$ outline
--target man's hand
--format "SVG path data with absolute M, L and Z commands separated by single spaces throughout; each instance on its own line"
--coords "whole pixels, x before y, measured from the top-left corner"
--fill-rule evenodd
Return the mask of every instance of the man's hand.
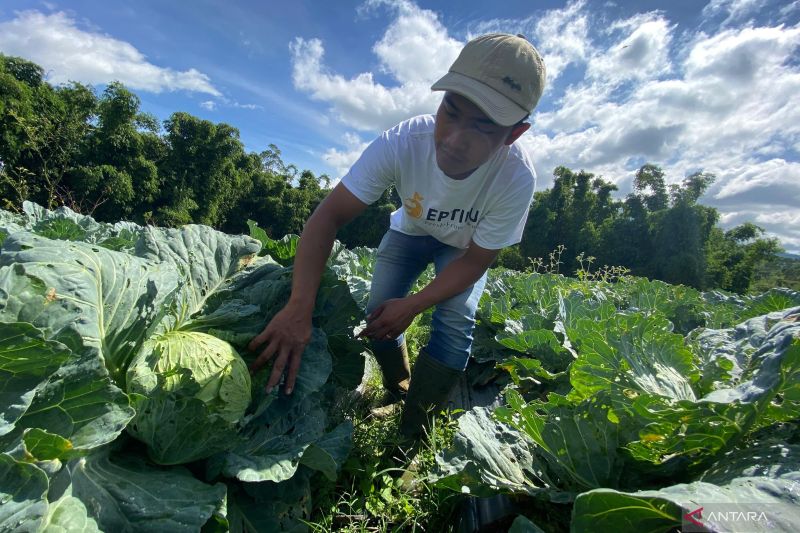
M 409 296 L 405 298 L 391 299 L 386 301 L 376 308 L 367 318 L 367 327 L 357 336 L 370 338 L 374 340 L 384 340 L 393 339 L 397 337 L 407 329 L 415 317 L 420 311 L 417 305 Z
M 266 389 L 268 393 L 279 383 L 281 377 L 288 364 L 288 370 L 284 390 L 287 395 L 292 392 L 300 365 L 303 352 L 306 346 L 310 342 L 312 329 L 311 313 L 297 308 L 289 304 L 277 313 L 260 334 L 251 340 L 247 347 L 251 352 L 256 353 L 261 350 L 260 354 L 250 367 L 250 371 L 254 373 L 261 369 L 272 357 L 276 356 L 270 377 L 267 383 Z

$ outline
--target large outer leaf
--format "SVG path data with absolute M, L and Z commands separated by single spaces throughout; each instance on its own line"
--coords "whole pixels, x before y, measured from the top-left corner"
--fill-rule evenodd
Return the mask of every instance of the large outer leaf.
M 553 488 L 545 474 L 538 468 L 525 438 L 513 428 L 493 418 L 489 409 L 477 406 L 459 418 L 458 429 L 451 448 L 439 453 L 436 458 L 437 470 L 433 478 L 437 485 L 459 492 L 467 492 L 476 496 L 486 496 L 505 491 L 522 494 L 545 495 Z
M 797 487 L 800 480 L 800 446 L 763 445 L 754 449 L 747 449 L 725 458 L 700 481 L 668 487 L 663 489 L 625 493 L 604 489 L 589 491 L 577 497 L 573 511 L 572 531 L 614 531 L 620 533 L 643 533 L 668 531 L 680 527 L 684 515 L 703 507 L 706 511 L 701 520 L 711 531 L 776 531 L 795 532 L 800 530 L 800 513 L 797 506 Z M 708 521 L 709 511 L 725 509 L 732 511 L 763 513 L 770 522 Z
M 87 508 L 81 500 L 68 494 L 64 494 L 61 498 L 49 505 L 48 514 L 42 528 L 46 533 L 102 533 L 96 521 L 88 515 Z
M 14 431 L 7 436 L 13 439 L 19 438 L 25 429 L 43 428 L 65 441 L 59 447 L 65 453 L 56 456 L 62 459 L 78 455 L 115 439 L 134 415 L 127 396 L 111 380 L 98 354 L 91 351 L 85 353 L 64 351 L 66 348 L 53 340 L 42 344 L 42 332 L 29 325 L 5 324 L 0 327 L 10 334 L 9 327 L 25 334 L 27 339 L 20 347 L 28 345 L 34 350 L 15 352 L 27 359 L 16 360 L 8 353 L 5 368 L 15 368 L 23 374 L 16 374 L 8 380 L 4 390 L 10 392 L 18 389 L 21 394 L 17 402 L 9 402 L 7 424 L 4 426 L 4 434 L 12 430 L 10 422 L 14 422 Z M 24 289 L 15 294 L 18 298 L 34 297 L 44 286 L 38 287 L 23 276 L 6 275 L 5 281 L 10 279 L 20 283 L 2 283 L 3 274 L 12 274 L 11 269 L 0 269 L 0 287 L 4 291 L 9 287 Z M 77 335 L 62 335 L 62 340 L 74 341 L 80 347 L 81 340 Z M 41 292 L 38 293 L 42 303 L 47 299 Z M 23 394 L 22 390 L 34 386 L 33 390 Z M 61 365 L 50 374 L 51 367 Z M 19 337 L 8 337 L 8 343 Z
M 362 340 L 353 338 L 353 328 L 363 320 L 363 313 L 351 296 L 347 283 L 337 279 L 330 275 L 326 275 L 322 278 L 315 305 L 314 318 L 315 325 L 323 329 L 328 337 L 328 346 L 333 358 L 333 379 L 339 386 L 349 389 L 355 389 L 361 382 L 364 374 L 366 345 Z
M 679 400 L 695 400 L 692 383 L 700 378 L 693 360 L 693 354 L 684 345 L 682 336 L 671 333 L 671 324 L 665 319 L 657 316 L 647 317 L 639 314 L 627 315 L 619 314 L 605 321 L 597 322 L 582 318 L 574 330 L 568 328 L 569 336 L 578 347 L 579 356 L 570 369 L 570 379 L 577 393 L 582 397 L 588 397 L 602 390 L 621 390 L 629 389 Z
M 13 273 L 0 274 L 0 321 L 27 321 L 44 330 L 47 338 L 61 341 L 74 351 L 83 352 L 92 351 L 102 356 L 115 380 L 123 380 L 125 367 L 162 317 L 178 284 L 178 275 L 173 266 L 151 262 L 123 253 L 111 251 L 85 243 L 54 241 L 26 233 L 17 233 L 7 239 L 0 255 L 0 266 Z M 26 292 L 10 292 L 21 286 L 20 275 L 29 278 L 30 289 Z M 80 344 L 75 346 L 74 333 L 80 335 Z
M 679 530 L 681 523 L 681 517 L 684 512 L 680 505 L 670 500 L 651 493 L 624 493 L 609 489 L 596 489 L 579 495 L 576 499 L 570 531 L 577 533 L 596 530 L 611 531 L 618 533 L 665 533 Z
M 349 421 L 345 421 L 307 448 L 300 460 L 301 464 L 305 465 L 311 469 L 320 471 L 331 481 L 335 481 L 339 470 L 351 451 L 352 445 L 353 424 Z
M 323 436 L 327 417 L 325 412 L 319 405 L 319 399 L 314 396 L 308 396 L 303 403 L 296 403 L 290 410 L 283 406 L 291 402 L 279 401 L 273 402 L 267 412 L 257 420 L 271 420 L 270 425 L 250 425 L 245 434 L 246 438 L 235 448 L 216 458 L 217 464 L 212 464 L 212 468 L 221 468 L 222 473 L 230 477 L 235 477 L 242 481 L 253 482 L 269 481 L 278 482 L 285 481 L 294 475 L 306 450 Z
M 573 360 L 572 355 L 563 347 L 552 330 L 538 329 L 536 330 L 526 330 L 516 333 L 505 331 L 498 334 L 494 339 L 501 345 L 512 350 L 526 354 L 544 366 L 546 372 L 556 373 L 565 371 Z
M 0 246 L 4 237 L 16 232 L 23 231 L 31 232 L 50 239 L 85 242 L 102 246 L 108 249 L 130 251 L 134 249 L 136 241 L 143 228 L 134 223 L 121 221 L 114 224 L 98 222 L 91 217 L 79 214 L 66 207 L 61 207 L 53 211 L 26 200 L 23 204 L 23 214 L 16 215 L 0 209 Z
M 572 404 L 556 394 L 550 394 L 548 402 L 534 401 L 526 404 L 520 394 L 513 390 L 508 390 L 506 397 L 509 406 L 498 408 L 495 413 L 499 420 L 514 427 L 528 436 L 536 445 L 532 450 L 538 458 L 539 468 L 544 479 L 550 480 L 551 487 L 569 492 L 579 492 L 586 489 L 619 485 L 623 458 L 618 452 L 623 428 L 615 417 L 611 404 L 598 395 L 577 405 Z
M 641 398 L 631 404 L 643 423 L 642 440 L 627 446 L 637 457 L 657 462 L 681 454 L 700 464 L 720 451 L 729 449 L 755 431 L 776 423 L 800 419 L 800 324 L 794 319 L 797 315 L 792 311 L 787 313 L 757 340 L 752 339 L 750 343 L 759 347 L 752 356 L 748 372 L 753 377 L 733 387 L 717 389 L 698 402 L 681 401 L 671 405 L 658 401 L 646 402 Z
M 508 532 L 509 533 L 544 533 L 544 530 L 543 530 L 524 516 L 519 515 L 514 521 Z
M 0 457 L 0 531 L 29 532 L 36 532 L 47 513 L 47 502 L 45 498 L 48 488 L 48 478 L 44 471 L 32 464 L 17 461 L 8 454 L 2 453 Z
M 166 262 L 175 266 L 182 273 L 183 283 L 177 299 L 176 327 L 181 326 L 194 314 L 200 311 L 209 297 L 222 287 L 225 281 L 252 262 L 261 247 L 258 242 L 247 236 L 232 236 L 201 225 L 188 225 L 178 229 L 168 229 L 148 227 L 137 244 L 136 253 L 140 257 Z
M 796 308 L 780 313 L 774 313 L 749 320 L 738 327 L 732 335 L 737 347 L 745 343 L 754 349 L 743 375 L 753 377 L 740 383 L 735 387 L 721 388 L 707 395 L 704 399 L 709 401 L 730 402 L 737 400 L 746 403 L 758 401 L 768 391 L 775 388 L 783 379 L 785 387 L 800 383 L 800 361 L 795 361 L 798 357 L 791 348 L 792 343 L 800 337 L 800 309 Z M 719 350 L 724 352 L 729 348 L 724 336 Z M 749 335 L 746 341 L 738 331 L 745 330 Z
M 800 419 L 800 340 L 800 325 L 795 321 L 796 313 L 782 313 L 780 320 L 770 321 L 772 328 L 755 328 L 757 338 L 751 338 L 748 344 L 759 348 L 753 354 L 745 374 L 753 377 L 732 387 L 718 389 L 696 402 L 687 401 L 671 402 L 659 397 L 644 395 L 617 402 L 619 416 L 636 420 L 640 427 L 640 440 L 626 445 L 637 459 L 659 463 L 681 456 L 696 468 L 713 460 L 716 454 L 733 448 L 757 430 L 768 427 L 776 423 Z M 742 326 L 754 324 L 752 320 L 745 322 Z M 765 317 L 761 317 L 756 321 L 761 322 Z
M 258 227 L 257 222 L 248 219 L 247 223 L 250 230 L 250 236 L 260 242 L 263 247 L 261 255 L 267 254 L 273 259 L 282 265 L 287 266 L 293 263 L 299 241 L 299 236 L 294 234 L 289 234 L 280 239 L 276 240 L 271 239 L 263 229 Z
M 752 356 L 751 367 L 755 369 L 753 378 L 729 389 L 719 389 L 706 396 L 703 400 L 724 403 L 737 403 L 753 405 L 758 417 L 753 423 L 754 428 L 764 427 L 776 422 L 784 422 L 800 418 L 800 323 L 794 322 L 800 315 L 792 314 L 771 329 L 758 351 Z
M 133 394 L 134 406 L 139 413 L 127 428 L 129 433 L 148 445 L 148 455 L 156 464 L 169 465 L 181 464 L 205 458 L 232 447 L 238 442 L 235 425 L 221 417 L 213 414 L 206 403 L 190 394 L 184 395 L 180 393 L 163 391 L 148 397 Z
M 707 392 L 721 388 L 730 388 L 749 378 L 759 368 L 762 355 L 751 361 L 756 351 L 763 354 L 765 350 L 761 349 L 771 329 L 778 323 L 798 313 L 800 309 L 791 309 L 748 319 L 734 328 L 720 329 L 700 329 L 690 337 L 697 345 L 703 362 L 703 378 L 706 383 Z M 711 381 L 705 377 L 710 374 L 714 377 Z
M 312 338 L 305 350 L 292 394 L 288 396 L 276 390 L 266 397 L 255 397 L 256 414 L 246 418 L 246 424 L 240 433 L 243 439 L 235 448 L 213 458 L 211 469 L 245 481 L 283 481 L 291 477 L 297 469 L 300 459 L 310 445 L 318 441 L 324 434 L 328 416 L 320 404 L 320 398 L 316 393 L 327 383 L 332 367 L 331 357 L 327 350 L 327 341 L 323 331 L 314 328 Z
M 45 341 L 43 332 L 27 323 L 12 322 L 14 323 L 0 323 L 0 437 L 12 430 L 16 421 L 21 417 L 30 406 L 36 392 L 44 386 L 49 378 L 71 355 L 70 350 L 62 344 L 54 341 Z
M 363 312 L 367 307 L 371 283 L 371 278 L 376 256 L 376 249 L 360 247 L 350 250 L 346 248 L 337 241 L 339 245 L 338 250 L 335 245 L 328 263 L 331 269 L 339 279 L 346 281 L 354 300 Z
M 182 326 L 181 330 L 206 332 L 229 342 L 238 348 L 244 349 L 253 337 L 260 333 L 268 322 L 287 302 L 291 291 L 291 271 L 262 258 L 258 258 L 246 268 L 230 278 L 213 294 L 208 299 L 201 313 Z
M 91 355 L 76 355 L 52 375 L 48 381 L 38 390 L 28 410 L 16 423 L 16 429 L 40 428 L 69 440 L 69 455 L 79 454 L 113 441 L 122 431 L 135 414 L 127 396 L 111 381 L 105 368 L 99 360 Z
M 0 209 L 0 248 L 1 250 L 4 240 L 12 233 L 24 230 L 24 226 L 25 222 L 22 216 Z
M 233 486 L 228 499 L 228 518 L 231 533 L 274 532 L 304 533 L 308 531 L 307 523 L 312 511 L 312 493 L 310 482 L 312 471 L 302 468 L 290 479 L 279 483 L 269 482 L 240 484 Z
M 706 463 L 718 453 L 729 448 L 744 436 L 756 419 L 757 411 L 752 404 L 736 404 L 682 401 L 675 404 L 657 396 L 643 395 L 632 400 L 618 396 L 614 399 L 615 413 L 621 418 L 639 426 L 639 440 L 630 439 L 626 447 L 635 459 L 659 464 L 678 459 L 688 463 L 684 467 L 701 465 Z
M 604 299 L 597 300 L 589 298 L 582 294 L 574 292 L 559 298 L 559 306 L 558 317 L 561 328 L 564 332 L 573 333 L 579 326 L 582 319 L 588 319 L 592 321 L 606 321 L 612 318 L 618 312 L 612 303 Z M 577 343 L 579 337 L 577 334 L 573 342 Z
M 658 313 L 662 314 L 674 324 L 676 331 L 685 334 L 699 326 L 705 325 L 706 319 L 703 313 L 704 303 L 700 293 L 695 289 L 681 285 L 670 285 L 658 280 L 649 280 L 645 278 L 635 278 L 626 283 L 620 284 L 629 309 L 650 315 Z
M 72 494 L 83 502 L 102 530 L 107 531 L 196 532 L 210 517 L 225 496 L 226 490 L 223 484 L 209 485 L 196 479 L 189 471 L 179 467 L 165 469 L 150 466 L 142 459 L 129 452 L 122 456 L 111 457 L 107 449 L 72 462 L 68 466 L 72 479 Z
M 742 314 L 742 318 L 746 318 L 763 315 L 791 308 L 800 306 L 800 292 L 784 288 L 774 288 L 757 296 L 751 296 L 746 299 L 746 308 Z

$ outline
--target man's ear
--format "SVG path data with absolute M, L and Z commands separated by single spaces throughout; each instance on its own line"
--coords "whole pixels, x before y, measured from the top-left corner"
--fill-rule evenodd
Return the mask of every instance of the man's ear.
M 514 126 L 504 144 L 508 146 L 512 145 L 517 139 L 529 129 L 531 125 L 528 123 L 523 123 L 519 125 Z

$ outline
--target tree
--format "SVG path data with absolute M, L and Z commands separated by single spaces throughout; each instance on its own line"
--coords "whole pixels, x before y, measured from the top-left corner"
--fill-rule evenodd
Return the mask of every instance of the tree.
M 402 204 L 394 188 L 390 188 L 375 202 L 368 206 L 362 214 L 341 229 L 336 237 L 349 247 L 364 246 L 377 247 L 390 224 L 390 214 Z
M 228 214 L 235 206 L 246 187 L 245 174 L 241 170 L 247 159 L 238 130 L 224 123 L 216 124 L 182 112 L 176 112 L 165 123 L 166 139 L 169 149 L 165 160 L 158 170 L 163 176 L 163 185 L 154 215 L 156 221 L 167 225 L 182 224 L 188 221 L 211 225 L 221 225 L 225 223 Z
M 624 266 L 630 270 L 633 275 L 647 276 L 653 247 L 648 218 L 648 212 L 640 196 L 636 195 L 629 195 L 621 205 L 621 213 L 616 216 L 610 216 L 605 218 L 600 228 L 600 250 L 596 256 L 600 265 Z
M 612 199 L 611 192 L 616 190 L 616 186 L 583 170 L 576 173 L 561 165 L 554 170 L 554 186 L 548 191 L 537 192 L 526 224 L 526 230 L 519 250 L 526 257 L 546 257 L 559 246 L 564 246 L 568 253 L 562 257 L 565 272 L 573 272 L 579 266 L 575 258 L 579 254 L 608 257 L 610 254 L 603 248 L 601 229 L 606 220 L 615 217 L 620 210 L 619 203 Z
M 663 170 L 657 166 L 649 163 L 644 165 L 636 172 L 633 184 L 634 190 L 648 211 L 655 212 L 667 208 L 669 199 L 667 193 Z
M 706 288 L 706 244 L 718 219 L 718 212 L 714 209 L 696 203 L 715 178 L 712 174 L 696 173 L 684 179 L 681 186 L 671 186 L 671 206 L 650 215 L 650 226 L 653 238 L 653 254 L 649 269 L 651 276 L 669 283 L 689 285 L 701 289 Z
M 140 112 L 140 99 L 118 82 L 112 82 L 97 101 L 96 117 L 84 138 L 76 166 L 69 174 L 67 180 L 74 195 L 74 207 L 101 220 L 117 220 L 124 218 L 143 221 L 143 214 L 154 201 L 160 188 L 156 152 L 147 149 L 158 143 L 158 124 L 154 117 Z
M 5 207 L 16 207 L 26 198 L 50 207 L 64 203 L 67 190 L 62 183 L 65 174 L 72 166 L 94 111 L 95 98 L 91 90 L 82 85 L 75 83 L 56 88 L 42 82 L 43 71 L 40 67 L 21 58 L 11 58 L 0 55 L 0 124 L 3 142 L 0 148 L 0 160 L 3 164 L 0 176 L 0 192 Z
M 773 258 L 776 253 L 782 251 L 777 240 L 773 238 L 763 238 L 765 229 L 748 222 L 724 232 L 718 228 L 713 228 L 713 238 L 709 239 L 707 282 L 710 286 L 717 287 L 734 292 L 743 293 L 748 291 L 753 281 L 758 267 L 764 262 Z

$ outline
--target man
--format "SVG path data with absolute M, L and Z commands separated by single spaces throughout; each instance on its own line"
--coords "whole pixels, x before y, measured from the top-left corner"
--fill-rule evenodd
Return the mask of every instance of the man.
M 477 306 L 486 280 L 486 273 L 501 248 L 520 242 L 535 184 L 535 172 L 529 158 L 513 143 L 531 126 L 525 121 L 537 104 L 543 89 L 546 69 L 538 52 L 523 36 L 491 33 L 468 42 L 446 75 L 432 86 L 433 91 L 446 91 L 436 115 L 415 117 L 383 133 L 373 142 L 307 221 L 296 252 L 291 296 L 287 304 L 249 345 L 251 352 L 261 351 L 251 368 L 255 372 L 274 357 L 274 366 L 266 388 L 273 389 L 286 369 L 285 393 L 291 394 L 305 347 L 311 338 L 312 312 L 322 273 L 338 229 L 353 219 L 393 184 L 403 200 L 403 206 L 391 215 L 391 224 L 378 249 L 367 310 L 367 326 L 360 335 L 369 338 L 389 396 L 396 400 L 405 399 L 400 430 L 407 436 L 417 437 L 426 425 L 428 410 L 440 408 L 466 367 L 469 358 Z M 430 342 L 420 353 L 411 374 L 403 334 L 416 315 L 434 306 Z M 417 278 L 432 261 L 436 268 L 436 278 L 417 294 L 407 294 Z

